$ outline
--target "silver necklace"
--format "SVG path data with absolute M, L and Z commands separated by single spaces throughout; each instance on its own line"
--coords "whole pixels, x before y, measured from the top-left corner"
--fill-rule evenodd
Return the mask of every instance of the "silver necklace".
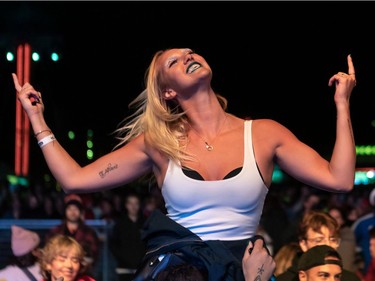
M 225 123 L 226 123 L 227 118 L 227 114 L 225 114 L 225 119 L 222 124 L 216 135 L 210 144 L 197 132 L 195 128 L 190 125 L 191 128 L 200 139 L 205 143 L 205 148 L 206 146 L 207 151 L 212 151 L 214 148 L 212 144 L 213 144 L 217 137 L 218 136 L 219 136 L 223 128 Z

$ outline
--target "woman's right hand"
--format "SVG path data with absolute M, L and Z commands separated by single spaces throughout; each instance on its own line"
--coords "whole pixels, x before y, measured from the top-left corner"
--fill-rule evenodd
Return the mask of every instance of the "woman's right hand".
M 41 93 L 37 91 L 33 88 L 33 86 L 28 83 L 25 83 L 22 87 L 20 84 L 18 78 L 16 74 L 12 73 L 12 75 L 18 99 L 21 103 L 29 118 L 34 115 L 39 115 L 43 113 L 44 111 L 44 105 L 42 101 Z

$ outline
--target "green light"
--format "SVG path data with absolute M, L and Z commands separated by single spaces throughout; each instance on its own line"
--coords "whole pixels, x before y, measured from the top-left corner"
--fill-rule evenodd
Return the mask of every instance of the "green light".
M 51 56 L 52 61 L 56 61 L 55 62 L 59 60 L 59 55 L 56 53 L 54 51 L 51 55 Z
M 87 159 L 92 160 L 94 155 L 93 151 L 90 149 L 88 149 L 86 153 Z
M 7 179 L 10 184 L 12 185 L 16 185 L 18 182 L 17 176 L 13 175 L 7 175 Z
M 276 183 L 280 183 L 282 182 L 284 177 L 282 171 L 278 170 L 274 170 L 272 177 L 272 182 Z
M 7 175 L 7 179 L 10 184 L 13 185 L 17 185 L 28 186 L 29 184 L 28 179 L 24 177 L 13 175 Z
M 11 52 L 7 52 L 6 57 L 7 61 L 14 61 L 14 54 Z
M 51 180 L 52 180 L 50 175 L 48 174 L 44 174 L 43 178 L 45 182 L 51 182 Z
M 89 139 L 86 143 L 87 147 L 91 149 L 93 146 L 93 142 L 90 140 Z
M 32 60 L 35 61 L 35 62 L 40 60 L 40 56 L 37 52 L 33 52 L 32 55 Z
M 75 133 L 73 131 L 69 131 L 68 133 L 68 137 L 70 140 L 74 140 L 75 138 Z
M 272 182 L 277 184 L 278 183 L 282 183 L 285 179 L 285 177 L 283 171 L 279 168 L 280 167 L 276 165 L 273 172 L 272 177 Z
M 375 155 L 375 145 L 362 145 L 360 146 L 356 146 L 356 154 L 359 155 L 371 156 Z
M 92 129 L 88 129 L 87 134 L 87 136 L 91 138 L 92 136 L 93 138 L 93 130 Z

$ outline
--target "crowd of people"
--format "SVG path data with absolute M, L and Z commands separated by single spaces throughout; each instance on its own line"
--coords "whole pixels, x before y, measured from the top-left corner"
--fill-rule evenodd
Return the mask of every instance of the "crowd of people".
M 369 281 L 374 275 L 375 254 L 374 249 L 374 234 L 375 228 L 367 234 L 369 239 L 366 245 L 361 247 L 362 236 L 355 236 L 355 230 L 359 232 L 365 219 L 372 218 L 375 211 L 374 191 L 371 187 L 359 186 L 349 193 L 339 194 L 324 191 L 318 192 L 312 187 L 289 185 L 276 186 L 265 202 L 265 211 L 260 222 L 259 233 L 270 238 L 265 240 L 268 248 L 271 252 L 276 264 L 274 275 L 281 281 L 286 280 L 298 280 L 298 257 L 311 247 L 322 243 L 332 247 L 341 255 L 343 265 L 341 280 Z M 53 207 L 53 213 L 58 214 L 52 219 L 61 219 L 61 223 L 47 231 L 45 236 L 39 237 L 36 233 L 32 234 L 27 230 L 14 226 L 12 242 L 15 252 L 5 271 L 21 263 L 28 267 L 31 272 L 37 276 L 35 263 L 38 259 L 38 252 L 34 249 L 42 245 L 55 234 L 63 234 L 78 240 L 84 250 L 85 272 L 95 277 L 91 262 L 95 262 L 100 254 L 101 242 L 96 231 L 85 224 L 85 220 L 90 219 L 106 220 L 109 228 L 108 247 L 115 263 L 109 269 L 114 271 L 112 275 L 117 281 L 132 280 L 145 252 L 145 244 L 140 235 L 144 223 L 155 209 L 159 209 L 165 212 L 161 195 L 157 193 L 157 188 L 150 193 L 144 193 L 144 187 L 140 185 L 140 189 L 124 188 L 122 192 L 102 192 L 91 194 L 71 194 L 67 195 L 61 191 L 45 196 L 39 195 L 33 191 L 44 190 L 37 188 L 19 189 L 13 196 L 19 196 L 23 207 L 27 206 L 26 202 L 30 202 L 28 196 L 35 198 L 52 198 L 63 203 L 47 204 Z M 270 203 L 277 211 L 279 217 L 287 217 L 286 225 L 275 234 L 265 221 L 269 219 L 277 222 L 278 217 L 270 218 L 268 210 Z M 17 212 L 20 216 L 13 219 L 34 218 L 42 218 L 45 214 L 42 208 L 37 208 L 40 213 L 34 211 L 28 213 L 30 206 Z M 289 226 L 294 226 L 296 217 L 300 217 L 294 236 L 290 236 Z M 370 253 L 369 266 L 365 267 L 365 261 L 366 253 Z M 19 239 L 24 236 L 29 238 L 29 243 L 22 243 Z M 320 237 L 319 241 L 309 241 L 313 235 Z M 278 248 L 273 240 L 279 241 L 280 237 L 284 237 Z M 367 222 L 365 228 L 370 229 L 375 223 Z M 189 269 L 190 274 L 202 274 L 196 270 Z M 187 269 L 178 267 L 173 270 L 185 272 Z M 314 203 L 304 207 L 301 201 Z M 10 218 L 9 213 L 4 212 L 2 217 Z M 110 211 L 101 206 L 112 206 Z M 26 257 L 18 258 L 19 255 L 24 256 L 27 251 Z M 287 276 L 289 272 L 293 272 L 292 276 Z M 20 253 L 20 246 L 25 247 Z M 314 200 L 304 200 L 307 198 L 314 198 Z M 278 203 L 274 203 L 277 197 Z M 43 206 L 42 201 L 38 205 Z M 0 281 L 2 276 L 0 270 Z M 25 217 L 21 215 L 27 213 Z
M 85 250 L 79 242 L 71 236 L 62 234 L 57 234 L 50 237 L 43 244 L 38 233 L 34 231 L 26 229 L 16 225 L 12 225 L 11 230 L 11 245 L 13 262 L 9 263 L 5 268 L 0 269 L 0 280 L 3 281 L 96 281 L 87 273 L 86 268 L 91 265 L 85 261 Z
M 167 272 L 169 280 L 189 280 L 173 277 L 170 262 L 177 261 L 186 273 L 196 269 L 212 281 L 266 280 L 286 276 L 286 280 L 309 280 L 310 264 L 304 258 L 314 247 L 326 244 L 336 252 L 340 243 L 340 225 L 325 209 L 316 214 L 311 212 L 318 209 L 324 194 L 347 194 L 353 192 L 356 161 L 355 145 L 350 110 L 350 98 L 357 81 L 351 55 L 347 56 L 347 72 L 339 71 L 333 74 L 328 81 L 328 85 L 334 88 L 334 101 L 336 112 L 336 140 L 329 160 L 301 141 L 287 128 L 275 120 L 267 119 L 244 119 L 227 112 L 227 100 L 212 89 L 213 70 L 204 58 L 189 48 L 174 48 L 155 52 L 145 76 L 145 88 L 130 105 L 135 107 L 135 112 L 123 121 L 116 131 L 119 142 L 112 151 L 85 166 L 76 162 L 61 145 L 44 117 L 45 104 L 41 93 L 29 83 L 20 84 L 17 75 L 13 74 L 13 79 L 18 98 L 30 121 L 36 139 L 50 171 L 65 193 L 93 194 L 115 190 L 146 176 L 151 176 L 159 193 L 163 208 L 148 209 L 148 217 L 143 219 L 136 198 L 126 197 L 124 208 L 127 214 L 111 216 L 111 205 L 107 198 L 102 200 L 100 206 L 100 216 L 113 226 L 110 235 L 123 248 L 130 248 L 129 241 L 120 241 L 126 237 L 134 239 L 133 250 L 141 253 L 135 261 L 130 261 L 127 256 L 116 251 L 114 244 L 110 246 L 118 262 L 117 277 L 127 280 L 149 280 L 151 275 L 158 273 L 152 265 L 157 264 Z M 273 198 L 272 177 L 276 165 L 303 185 L 301 196 L 292 203 L 279 201 L 279 205 L 271 204 Z M 79 228 L 84 226 L 82 201 L 75 197 L 64 202 L 65 211 L 63 224 L 51 230 L 53 234 L 46 242 L 58 235 L 80 238 Z M 293 258 L 299 260 L 278 276 L 272 275 L 276 266 L 272 256 L 284 245 L 295 240 L 301 249 Z M 330 253 L 330 264 L 336 263 L 332 276 L 349 276 L 349 280 L 357 280 L 359 275 L 342 267 L 341 256 L 335 257 L 341 261 L 331 262 L 331 258 L 334 253 Z M 85 264 L 95 264 L 95 236 L 92 232 L 88 241 L 91 245 L 84 249 Z M 274 222 L 287 222 L 289 226 L 276 243 L 280 230 Z M 267 235 L 267 239 L 250 240 L 260 234 Z M 317 192 L 306 192 L 308 187 Z

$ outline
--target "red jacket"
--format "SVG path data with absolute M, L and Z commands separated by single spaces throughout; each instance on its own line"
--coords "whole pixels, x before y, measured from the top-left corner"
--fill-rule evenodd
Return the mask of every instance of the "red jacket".
M 364 276 L 363 281 L 374 281 L 375 279 L 375 259 L 373 258 L 370 263 L 367 270 L 366 274 Z

